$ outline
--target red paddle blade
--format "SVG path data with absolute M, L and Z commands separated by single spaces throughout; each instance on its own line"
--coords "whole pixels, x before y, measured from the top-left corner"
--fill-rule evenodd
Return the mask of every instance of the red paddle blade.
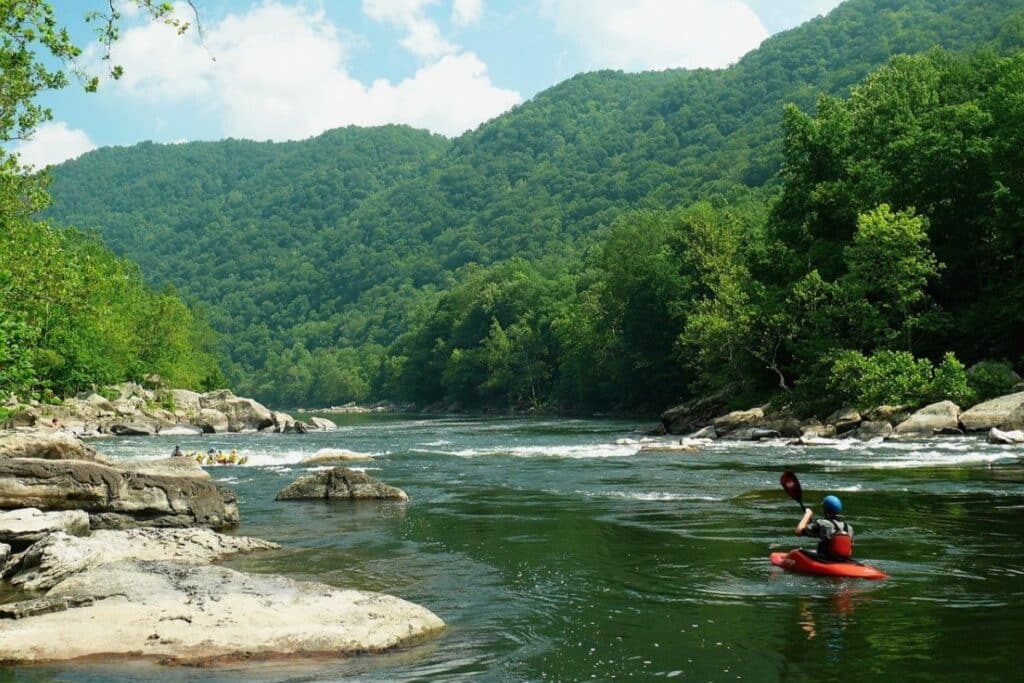
M 795 474 L 790 471 L 785 471 L 780 478 L 780 483 L 790 497 L 797 501 L 802 503 L 802 488 Z

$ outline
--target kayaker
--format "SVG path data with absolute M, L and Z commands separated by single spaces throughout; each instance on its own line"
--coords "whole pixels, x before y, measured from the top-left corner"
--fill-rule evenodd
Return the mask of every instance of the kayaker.
M 853 544 L 853 529 L 840 515 L 842 508 L 842 504 L 839 498 L 833 495 L 827 495 L 823 500 L 824 519 L 812 522 L 813 512 L 812 507 L 807 507 L 803 516 L 796 528 L 796 535 L 818 538 L 819 542 L 817 552 L 819 558 L 828 561 L 838 561 L 851 559 Z

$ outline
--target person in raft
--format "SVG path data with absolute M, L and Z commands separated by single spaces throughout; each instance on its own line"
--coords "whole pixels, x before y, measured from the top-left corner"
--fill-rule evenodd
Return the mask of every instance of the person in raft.
M 853 539 L 853 529 L 846 521 L 841 518 L 842 504 L 839 498 L 833 495 L 828 495 L 823 500 L 824 519 L 812 522 L 813 512 L 812 507 L 807 507 L 803 516 L 796 528 L 796 535 L 812 537 L 819 539 L 817 551 L 818 559 L 826 561 L 842 561 L 852 559 Z

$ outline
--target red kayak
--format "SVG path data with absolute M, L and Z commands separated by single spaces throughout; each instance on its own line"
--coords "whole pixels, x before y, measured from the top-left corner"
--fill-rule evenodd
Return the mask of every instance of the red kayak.
M 787 571 L 810 575 L 872 579 L 884 579 L 889 576 L 877 568 L 852 560 L 834 561 L 822 561 L 800 549 L 795 549 L 787 553 L 783 552 L 771 553 L 770 559 L 772 564 L 780 567 Z

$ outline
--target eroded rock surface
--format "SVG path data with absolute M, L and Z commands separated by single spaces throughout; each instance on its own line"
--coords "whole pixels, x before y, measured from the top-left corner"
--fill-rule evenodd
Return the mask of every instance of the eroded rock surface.
M 98 530 L 85 537 L 78 537 L 60 532 L 49 535 L 11 559 L 3 569 L 2 576 L 15 585 L 31 591 L 45 591 L 72 575 L 106 564 L 126 560 L 171 560 L 195 564 L 210 563 L 234 554 L 280 548 L 278 544 L 251 537 L 223 535 L 204 528 L 182 529 L 163 529 L 146 528 L 123 530 Z
M 95 460 L 96 452 L 79 439 L 70 434 L 55 431 L 48 433 L 7 431 L 0 433 L 0 458 L 29 458 L 63 460 Z
M 80 509 L 89 513 L 92 528 L 121 528 L 139 526 L 164 526 L 169 527 L 202 526 L 222 528 L 238 525 L 239 517 L 236 497 L 233 492 L 208 480 L 190 476 L 166 476 L 138 473 L 95 462 L 13 458 L 0 461 L 0 509 L 34 507 L 44 510 Z
M 90 522 L 88 514 L 80 510 L 72 510 L 49 512 L 44 512 L 36 508 L 23 508 L 0 513 L 0 542 L 17 547 L 23 547 L 35 543 L 56 532 L 62 532 L 75 536 L 87 535 L 90 531 Z
M 194 664 L 242 658 L 319 654 L 339 656 L 384 651 L 440 631 L 445 624 L 428 610 L 398 598 L 375 593 L 337 589 L 323 584 L 302 582 L 283 577 L 249 575 L 221 567 L 200 566 L 178 562 L 121 561 L 77 574 L 56 585 L 44 599 L 4 605 L 0 615 L 9 617 L 0 629 L 0 663 L 19 664 L 66 660 L 94 655 L 154 657 L 166 663 Z M 82 628 L 86 624 L 96 624 L 97 628 Z

